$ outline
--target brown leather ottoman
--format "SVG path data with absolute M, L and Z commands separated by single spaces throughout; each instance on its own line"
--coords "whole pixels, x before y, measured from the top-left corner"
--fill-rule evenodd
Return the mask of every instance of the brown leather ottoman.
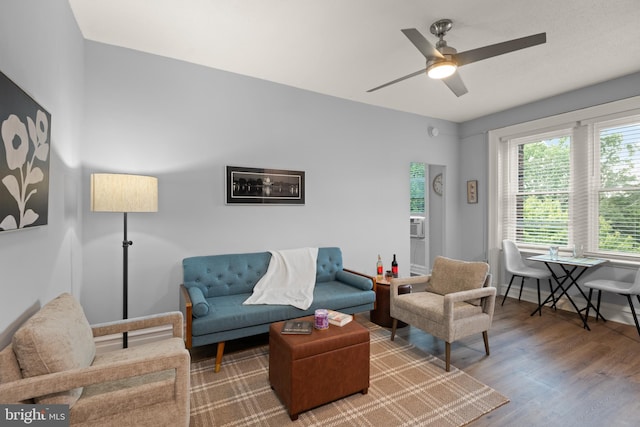
M 369 330 L 353 320 L 342 327 L 332 325 L 326 330 L 314 329 L 311 335 L 292 335 L 280 334 L 284 322 L 271 323 L 269 335 L 269 378 L 271 386 L 288 410 L 291 420 L 296 420 L 301 412 L 358 392 L 368 393 L 370 368 L 369 361 L 370 349 Z M 299 319 L 313 321 L 313 315 Z

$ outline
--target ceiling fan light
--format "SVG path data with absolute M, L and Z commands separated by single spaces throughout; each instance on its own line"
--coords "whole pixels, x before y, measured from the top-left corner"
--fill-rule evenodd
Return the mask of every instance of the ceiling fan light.
M 435 79 L 443 79 L 452 75 L 456 70 L 457 66 L 454 62 L 450 61 L 440 61 L 430 65 L 427 69 L 427 74 L 430 78 Z

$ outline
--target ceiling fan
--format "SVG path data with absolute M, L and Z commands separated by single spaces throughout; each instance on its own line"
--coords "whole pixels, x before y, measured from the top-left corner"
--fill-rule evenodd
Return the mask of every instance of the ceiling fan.
M 426 68 L 389 82 L 369 90 L 366 92 L 372 92 L 426 72 L 429 77 L 442 80 L 456 96 L 460 97 L 469 91 L 456 71 L 458 67 L 496 56 L 522 49 L 545 43 L 546 39 L 546 33 L 541 33 L 458 53 L 456 49 L 448 46 L 444 38 L 447 33 L 452 27 L 452 21 L 448 19 L 442 19 L 437 21 L 430 26 L 430 32 L 440 38 L 435 47 L 415 28 L 401 30 L 405 35 L 426 58 Z

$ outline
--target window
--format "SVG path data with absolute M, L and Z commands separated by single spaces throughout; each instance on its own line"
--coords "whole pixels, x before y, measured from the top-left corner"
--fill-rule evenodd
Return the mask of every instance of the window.
M 544 250 L 551 245 L 557 245 L 569 250 L 580 245 L 585 252 L 612 259 L 640 260 L 640 109 L 622 113 L 579 117 L 584 111 L 571 113 L 575 120 L 563 123 L 560 117 L 540 120 L 522 127 L 502 130 L 490 136 L 497 167 L 493 183 L 499 224 L 495 227 L 493 243 L 508 238 L 525 247 Z
M 412 162 L 410 165 L 410 215 L 425 216 L 425 164 Z
M 621 121 L 599 123 L 595 125 L 595 132 L 599 146 L 599 158 L 597 163 L 599 180 L 597 189 L 598 225 L 597 247 L 598 251 L 616 252 L 640 254 L 640 116 Z
M 511 239 L 522 243 L 552 245 L 564 245 L 568 244 L 569 226 L 569 207 L 570 147 L 571 135 L 561 133 L 556 135 L 512 140 L 506 147 L 512 166 L 506 175 L 509 192 L 505 194 L 505 204 L 507 211 L 504 217 L 506 230 L 510 230 Z

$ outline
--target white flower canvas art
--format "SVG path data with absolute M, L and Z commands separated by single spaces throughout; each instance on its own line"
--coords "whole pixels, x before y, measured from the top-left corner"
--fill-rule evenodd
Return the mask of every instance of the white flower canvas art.
M 5 75 L 0 72 L 0 167 L 0 232 L 46 225 L 48 220 L 48 209 L 51 117 L 49 113 Z

